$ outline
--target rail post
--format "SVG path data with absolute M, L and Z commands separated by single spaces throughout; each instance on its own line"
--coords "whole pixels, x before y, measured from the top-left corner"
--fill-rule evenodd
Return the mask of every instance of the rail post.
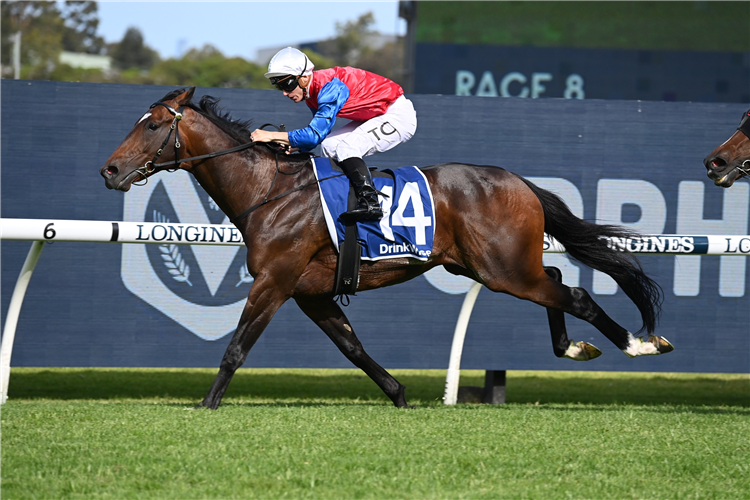
M 39 259 L 42 250 L 44 246 L 44 241 L 34 241 L 31 246 L 15 286 L 9 306 L 3 331 L 2 344 L 0 348 L 0 404 L 4 404 L 7 400 L 9 383 L 10 369 L 10 363 L 15 335 L 21 308 L 31 277 Z
M 478 295 L 482 287 L 481 283 L 474 283 L 466 295 L 459 314 L 454 333 L 447 372 L 444 397 L 444 405 L 455 405 L 457 401 L 458 386 L 460 375 L 460 365 L 465 336 L 474 305 Z

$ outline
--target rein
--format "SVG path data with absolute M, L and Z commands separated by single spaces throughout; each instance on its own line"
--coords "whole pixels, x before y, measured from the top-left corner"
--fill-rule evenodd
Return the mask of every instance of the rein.
M 135 182 L 132 183 L 139 186 L 145 185 L 148 181 L 148 176 L 164 170 L 171 172 L 178 170 L 181 163 L 209 159 L 241 151 L 252 147 L 258 143 L 254 141 L 223 150 L 202 155 L 180 159 L 179 153 L 181 145 L 179 141 L 179 122 L 183 118 L 182 111 L 185 107 L 181 107 L 177 110 L 162 102 L 156 102 L 150 106 L 150 110 L 158 105 L 165 107 L 174 117 L 169 132 L 159 148 L 153 158 L 135 171 L 143 177 L 143 183 L 139 184 Z M 276 182 L 279 173 L 286 175 L 295 175 L 300 173 L 304 167 L 304 163 L 298 170 L 291 172 L 283 172 L 279 166 L 279 153 L 275 152 L 276 171 L 270 187 L 263 200 L 249 208 L 240 214 L 229 220 L 234 224 L 248 216 L 252 212 L 264 205 L 311 186 L 316 185 L 320 182 L 345 175 L 341 174 L 334 175 L 303 184 L 271 198 L 268 198 Z M 173 130 L 175 134 L 175 160 L 161 163 L 154 163 L 161 155 L 171 136 Z M 261 129 L 270 126 L 280 130 L 282 129 L 268 123 L 260 127 Z M 174 168 L 167 168 L 173 164 Z

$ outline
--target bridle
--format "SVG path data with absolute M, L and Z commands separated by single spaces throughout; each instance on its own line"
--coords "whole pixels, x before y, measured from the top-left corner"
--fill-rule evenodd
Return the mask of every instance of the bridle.
M 745 159 L 742 164 L 734 168 L 737 170 L 740 172 L 740 177 L 750 176 L 750 159 Z
M 162 102 L 157 102 L 152 104 L 149 108 L 150 109 L 160 105 L 167 109 L 174 117 L 167 135 L 161 145 L 158 149 L 152 160 L 146 162 L 143 166 L 134 171 L 141 175 L 143 183 L 139 184 L 134 180 L 133 185 L 142 186 L 148 183 L 148 176 L 159 171 L 156 167 L 160 167 L 164 164 L 154 164 L 161 155 L 170 138 L 173 131 L 175 132 L 175 166 L 174 170 L 178 169 L 181 163 L 179 160 L 179 153 L 181 145 L 179 141 L 179 122 L 183 117 L 182 112 L 185 107 L 180 107 L 178 111 Z
M 152 159 L 133 171 L 141 176 L 143 181 L 140 185 L 134 181 L 133 184 L 140 186 L 147 184 L 149 176 L 164 170 L 171 172 L 177 171 L 182 163 L 200 160 L 205 160 L 251 148 L 258 143 L 254 141 L 223 150 L 202 155 L 180 159 L 179 124 L 183 117 L 184 105 L 177 110 L 161 101 L 151 104 L 149 110 L 157 106 L 162 106 L 174 116 L 168 133 L 161 145 Z M 252 206 L 240 214 L 229 220 L 234 224 L 243 219 L 259 207 L 298 191 L 317 184 L 322 181 L 345 175 L 341 174 L 334 175 L 303 184 L 273 197 L 269 198 L 279 174 L 286 175 L 296 175 L 303 170 L 304 164 L 294 172 L 285 172 L 280 169 L 279 162 L 279 155 L 278 150 L 275 154 L 276 171 L 272 183 L 262 201 Z M 169 141 L 174 130 L 175 136 L 175 160 L 161 163 L 155 163 L 162 153 Z M 283 124 L 280 128 L 270 124 L 265 124 L 258 128 L 273 127 L 280 131 L 284 129 Z
M 166 109 L 174 116 L 168 133 L 161 145 L 152 159 L 133 171 L 142 177 L 142 181 L 141 185 L 134 181 L 133 184 L 140 186 L 147 184 L 149 176 L 158 172 L 165 170 L 173 172 L 180 168 L 181 163 L 208 159 L 244 150 L 249 148 L 256 144 L 255 142 L 246 143 L 235 147 L 220 151 L 198 156 L 180 159 L 180 152 L 181 144 L 179 138 L 179 123 L 183 117 L 184 105 L 177 110 L 163 102 L 156 102 L 151 105 L 149 109 L 152 109 L 157 106 L 162 106 Z M 159 158 L 170 139 L 173 130 L 175 134 L 174 150 L 175 148 L 175 160 L 161 163 L 155 163 Z M 265 124 L 261 128 L 273 125 Z
M 741 132 L 750 140 L 750 110 L 744 113 L 744 114 L 740 124 L 737 129 L 737 130 Z M 749 159 L 744 160 L 742 164 L 734 168 L 734 170 L 738 170 L 740 173 L 740 177 L 750 176 L 750 157 Z

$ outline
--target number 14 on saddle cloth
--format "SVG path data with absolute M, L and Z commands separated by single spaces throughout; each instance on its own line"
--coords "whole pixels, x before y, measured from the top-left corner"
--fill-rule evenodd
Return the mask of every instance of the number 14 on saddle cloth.
M 384 215 L 380 221 L 358 222 L 358 234 L 362 250 L 361 259 L 373 261 L 387 258 L 408 257 L 424 261 L 428 260 L 432 251 L 435 226 L 435 217 L 433 197 L 427 180 L 422 172 L 415 167 L 410 166 L 385 171 L 389 176 L 372 176 L 375 188 L 383 194 L 379 196 Z M 344 240 L 345 226 L 338 216 L 347 210 L 349 183 L 345 176 L 340 176 L 319 182 L 322 206 L 329 233 L 337 249 Z M 333 169 L 330 160 L 323 158 L 313 158 L 313 165 L 316 177 L 322 179 L 335 175 L 340 172 Z

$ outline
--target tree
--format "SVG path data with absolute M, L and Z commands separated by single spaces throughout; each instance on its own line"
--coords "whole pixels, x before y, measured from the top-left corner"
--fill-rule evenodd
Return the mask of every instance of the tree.
M 164 85 L 212 87 L 257 88 L 268 84 L 263 75 L 266 70 L 255 64 L 238 57 L 232 58 L 227 58 L 217 49 L 209 44 L 199 49 L 194 48 L 190 50 L 180 59 L 172 58 L 159 62 L 153 66 L 147 75 L 138 75 L 131 72 L 123 72 L 120 80 L 129 83 L 144 83 Z
M 62 47 L 62 39 L 65 26 L 55 2 L 33 1 L 0 2 L 0 10 L 2 21 L 2 33 L 6 40 L 16 33 L 21 32 L 21 50 L 22 78 L 45 78 L 54 67 Z M 2 46 L 2 66 L 7 67 L 11 66 L 12 48 L 13 44 L 6 41 Z
M 105 48 L 105 43 L 103 38 L 97 35 L 97 31 L 99 23 L 97 2 L 93 1 L 66 1 L 63 8 L 62 15 L 66 29 L 63 33 L 63 49 L 72 52 L 83 52 L 93 54 L 101 54 Z
M 66 50 L 78 52 L 99 53 L 104 49 L 104 40 L 95 34 L 99 22 L 97 14 L 98 9 L 95 1 L 67 1 L 59 8 L 60 2 L 42 1 L 5 1 L 0 4 L 2 23 L 0 30 L 5 38 L 2 44 L 1 56 L 4 76 L 13 71 L 10 69 L 13 45 L 7 38 L 21 32 L 21 48 L 22 78 L 40 79 L 49 78 L 56 66 L 61 51 Z
M 333 61 L 332 65 L 320 67 L 329 67 L 333 65 L 358 67 L 381 75 L 398 82 L 402 76 L 401 70 L 403 58 L 403 42 L 399 39 L 383 43 L 383 36 L 377 31 L 370 28 L 376 22 L 372 12 L 367 12 L 354 21 L 348 21 L 344 23 L 336 23 L 337 36 L 332 39 L 319 42 L 314 47 L 323 55 Z
M 342 64 L 351 65 L 357 64 L 360 58 L 373 51 L 370 44 L 372 38 L 379 34 L 375 31 L 370 29 L 371 25 L 376 21 L 372 12 L 367 12 L 361 16 L 355 21 L 348 21 L 342 24 L 338 22 L 336 24 L 337 37 L 334 39 L 337 52 L 337 58 Z
M 336 65 L 343 66 L 355 66 L 362 55 L 371 51 L 370 42 L 373 37 L 379 34 L 369 28 L 375 21 L 373 13 L 367 12 L 361 16 L 355 21 L 348 21 L 344 23 L 336 22 L 336 29 L 337 35 L 335 38 L 319 42 L 316 45 L 318 52 L 334 61 Z
M 403 80 L 404 48 L 404 42 L 403 38 L 398 38 L 393 41 L 387 43 L 362 55 L 357 62 L 358 67 L 383 76 L 403 85 L 402 78 Z
M 160 60 L 157 52 L 145 45 L 142 33 L 137 27 L 129 27 L 126 32 L 121 41 L 113 46 L 110 53 L 114 65 L 119 69 L 126 70 L 133 68 L 137 68 L 143 70 L 149 69 Z

